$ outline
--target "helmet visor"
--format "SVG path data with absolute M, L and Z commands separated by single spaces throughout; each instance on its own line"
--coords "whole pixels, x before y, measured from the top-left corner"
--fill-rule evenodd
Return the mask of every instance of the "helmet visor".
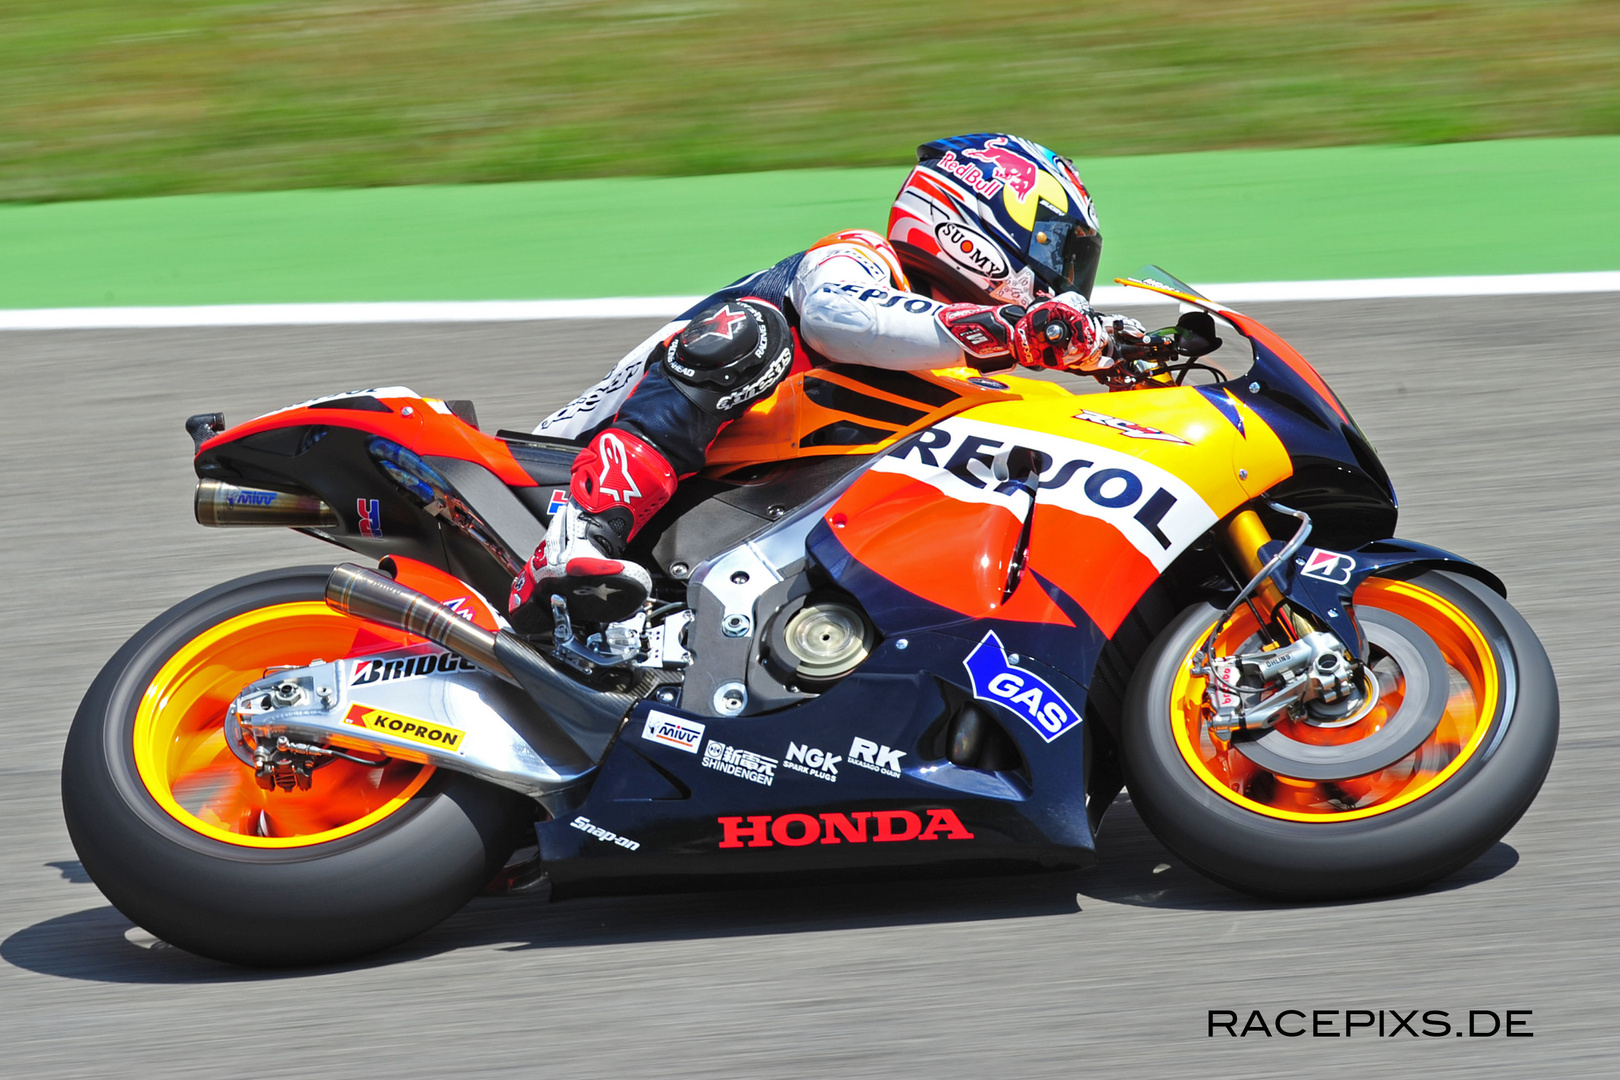
M 1100 262 L 1101 236 L 1085 224 L 1069 220 L 1037 220 L 1030 244 L 1029 262 L 1036 275 L 1057 293 L 1073 291 L 1090 299 Z

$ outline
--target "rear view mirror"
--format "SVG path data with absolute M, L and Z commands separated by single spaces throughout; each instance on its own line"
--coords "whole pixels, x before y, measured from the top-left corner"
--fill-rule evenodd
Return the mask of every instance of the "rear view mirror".
M 1212 316 L 1202 309 L 1184 313 L 1178 320 L 1175 330 L 1176 351 L 1187 357 L 1194 358 L 1212 353 L 1221 347 L 1222 341 L 1217 334 Z

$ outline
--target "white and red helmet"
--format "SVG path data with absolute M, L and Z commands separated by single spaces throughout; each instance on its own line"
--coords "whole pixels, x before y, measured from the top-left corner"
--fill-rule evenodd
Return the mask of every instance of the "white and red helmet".
M 1090 298 L 1100 258 L 1101 238 L 1095 209 L 1071 162 L 1036 143 L 1010 135 L 986 133 L 940 139 L 918 147 L 918 163 L 901 188 L 890 212 L 888 236 L 915 288 L 931 291 L 937 298 L 959 302 L 1028 304 L 1039 298 L 1072 291 Z

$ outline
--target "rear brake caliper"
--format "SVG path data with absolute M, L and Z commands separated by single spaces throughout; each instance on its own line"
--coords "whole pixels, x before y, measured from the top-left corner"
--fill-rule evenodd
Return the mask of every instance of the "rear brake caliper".
M 370 765 L 377 763 L 332 748 L 295 741 L 282 734 L 275 735 L 273 741 L 257 728 L 256 721 L 265 715 L 281 710 L 303 706 L 315 698 L 328 708 L 335 699 L 334 691 L 327 686 L 315 687 L 312 680 L 306 677 L 301 679 L 285 679 L 263 693 L 237 703 L 228 714 L 225 733 L 227 744 L 238 758 L 254 769 L 258 785 L 265 790 L 310 790 L 314 770 L 338 758 Z

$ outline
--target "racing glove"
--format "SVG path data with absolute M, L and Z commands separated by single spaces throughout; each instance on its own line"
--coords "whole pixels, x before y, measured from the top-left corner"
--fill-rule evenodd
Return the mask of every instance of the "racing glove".
M 965 353 L 974 360 L 987 360 L 1009 355 L 1020 366 L 1035 368 L 1077 368 L 1090 371 L 1103 352 L 1107 334 L 1103 321 L 1075 294 L 1065 294 L 1078 304 L 1064 300 L 1047 300 L 1026 309 L 1018 305 L 986 305 L 958 304 L 946 306 L 936 316 L 941 325 L 956 339 Z

